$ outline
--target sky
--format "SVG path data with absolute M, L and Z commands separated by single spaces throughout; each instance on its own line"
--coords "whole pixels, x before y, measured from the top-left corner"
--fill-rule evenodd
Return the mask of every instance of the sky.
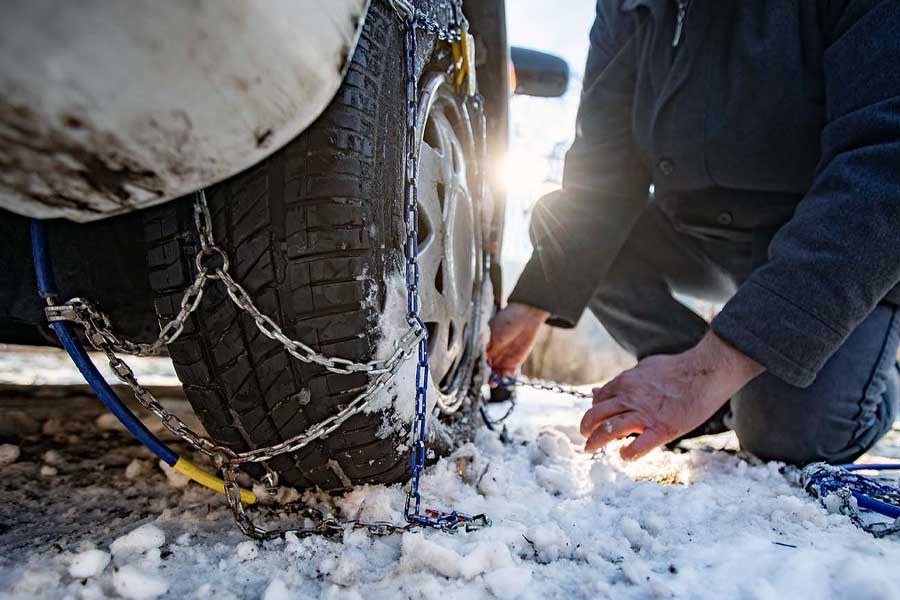
M 553 53 L 567 60 L 574 69 L 581 71 L 587 50 L 588 32 L 594 18 L 596 4 L 591 0 L 507 0 L 507 16 L 508 32 L 511 44 L 533 48 Z
M 507 19 L 510 44 L 545 51 L 564 58 L 570 66 L 570 85 L 565 96 L 557 99 L 535 98 L 516 96 L 511 99 L 511 143 L 504 169 L 508 192 L 506 232 L 504 242 L 504 280 L 504 289 L 508 291 L 531 252 L 527 234 L 527 225 L 531 207 L 540 196 L 558 188 L 561 171 L 560 157 L 572 141 L 583 69 L 588 47 L 588 33 L 594 17 L 595 3 L 591 0 L 507 0 Z

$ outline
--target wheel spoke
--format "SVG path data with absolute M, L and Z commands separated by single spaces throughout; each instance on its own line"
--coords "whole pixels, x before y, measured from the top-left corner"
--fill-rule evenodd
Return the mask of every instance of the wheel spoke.
M 441 179 L 445 184 L 449 184 L 453 183 L 455 179 L 454 156 L 454 145 L 459 144 L 453 131 L 453 127 L 449 120 L 443 112 L 439 110 L 431 114 L 434 129 L 436 136 L 437 151 L 442 159 L 440 164 L 441 170 Z
M 443 233 L 445 228 L 438 195 L 438 186 L 440 182 L 442 157 L 430 145 L 423 143 L 420 148 L 420 163 L 418 180 L 419 186 L 419 210 L 429 232 L 420 244 L 418 258 L 420 273 L 420 291 L 422 299 L 422 316 L 425 321 L 441 322 L 448 309 L 445 304 L 445 299 L 436 285 L 435 279 L 445 254 Z
M 432 234 L 439 232 L 444 228 L 443 217 L 441 210 L 438 186 L 446 186 L 448 181 L 443 178 L 444 168 L 442 164 L 445 160 L 439 152 L 424 142 L 420 147 L 419 170 L 417 179 L 419 190 L 418 197 L 420 213 L 425 219 Z

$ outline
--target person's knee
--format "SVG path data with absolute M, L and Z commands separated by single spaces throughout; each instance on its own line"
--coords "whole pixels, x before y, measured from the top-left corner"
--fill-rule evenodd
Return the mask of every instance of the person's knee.
M 763 460 L 773 460 L 801 466 L 817 461 L 834 462 L 837 457 L 823 449 L 815 431 L 811 429 L 806 431 L 796 431 L 787 436 L 784 431 L 778 428 L 768 426 L 758 418 L 749 418 L 745 415 L 743 419 L 731 419 L 730 424 L 738 438 L 741 450 L 749 452 Z
M 763 418 L 758 415 L 748 415 L 746 410 L 740 418 L 733 418 L 728 422 L 737 435 L 741 450 L 749 452 L 763 460 L 776 460 L 791 464 L 803 465 L 818 461 L 830 462 L 831 457 L 824 454 L 814 431 L 797 431 L 788 436 L 781 428 L 768 426 Z
M 770 375 L 764 374 L 752 382 L 736 396 L 732 403 L 732 413 L 728 423 L 737 435 L 742 450 L 748 451 L 765 460 L 776 460 L 799 466 L 819 461 L 834 463 L 851 462 L 871 446 L 879 436 L 873 429 L 870 435 L 859 436 L 858 424 L 851 419 L 844 418 L 827 409 L 835 400 L 823 396 L 836 391 L 819 389 L 816 385 L 805 388 L 791 386 Z M 859 443 L 866 438 L 871 439 L 869 443 Z

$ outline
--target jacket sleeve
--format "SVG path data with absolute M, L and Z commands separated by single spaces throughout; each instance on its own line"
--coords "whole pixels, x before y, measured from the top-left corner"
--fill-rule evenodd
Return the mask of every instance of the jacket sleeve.
M 570 327 L 576 324 L 602 276 L 608 269 L 641 211 L 647 204 L 650 177 L 634 146 L 632 132 L 632 109 L 635 81 L 636 44 L 633 38 L 634 22 L 631 15 L 620 14 L 618 2 L 600 1 L 597 7 L 597 16 L 590 33 L 590 47 L 577 119 L 575 139 L 565 158 L 562 189 L 539 199 L 532 214 L 530 232 L 534 251 L 508 301 L 539 307 L 551 313 L 551 324 Z
M 725 340 L 765 366 L 770 372 L 792 385 L 807 386 L 846 338 L 900 280 L 900 67 L 900 4 L 895 0 L 876 2 L 845 2 L 824 58 L 827 123 L 821 137 L 822 153 L 813 185 L 790 220 L 778 233 L 769 248 L 769 262 L 746 281 L 711 324 L 714 330 Z

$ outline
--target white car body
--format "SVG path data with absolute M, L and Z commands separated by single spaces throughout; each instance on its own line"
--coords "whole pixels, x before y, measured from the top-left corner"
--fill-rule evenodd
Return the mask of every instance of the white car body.
M 369 0 L 165 0 L 133 2 L 102 0 L 13 0 L 5 4 L 0 26 L 0 208 L 38 219 L 60 217 L 85 222 L 163 202 L 207 186 L 254 165 L 298 135 L 323 111 L 340 86 L 368 9 Z

